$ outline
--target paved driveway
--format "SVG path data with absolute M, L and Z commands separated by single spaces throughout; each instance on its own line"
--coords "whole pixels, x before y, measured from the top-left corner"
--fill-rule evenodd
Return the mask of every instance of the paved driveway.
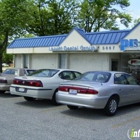
M 33 102 L 29 102 L 25 101 L 23 97 L 15 96 L 10 95 L 10 93 L 0 94 L 0 139 L 3 140 L 128 140 L 127 134 L 128 130 L 130 132 L 133 127 L 135 132 L 140 129 L 140 105 L 133 105 L 125 107 L 119 109 L 117 114 L 113 117 L 108 117 L 103 114 L 100 110 L 89 109 L 81 108 L 75 111 L 69 110 L 65 105 L 53 106 L 49 100 L 38 100 Z M 133 138 L 136 139 L 140 139 L 140 138 Z

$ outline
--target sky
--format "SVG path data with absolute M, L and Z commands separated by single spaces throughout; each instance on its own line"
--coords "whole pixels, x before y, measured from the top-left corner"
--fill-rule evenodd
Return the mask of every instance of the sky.
M 133 23 L 129 24 L 129 28 L 130 30 L 133 26 L 134 25 L 133 22 L 135 19 L 140 18 L 140 0 L 129 0 L 130 4 L 130 6 L 126 8 L 126 13 L 129 13 L 132 17 L 132 22 Z M 121 29 L 127 29 L 125 26 L 121 25 L 120 28 Z

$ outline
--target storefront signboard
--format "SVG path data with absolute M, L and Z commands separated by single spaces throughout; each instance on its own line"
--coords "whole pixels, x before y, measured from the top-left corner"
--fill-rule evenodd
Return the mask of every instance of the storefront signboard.
M 130 50 L 140 50 L 140 41 L 139 41 L 136 39 L 123 39 L 122 41 L 121 39 L 120 45 L 120 49 L 121 51 Z
M 60 46 L 58 47 L 49 47 L 49 51 L 54 51 L 52 52 L 57 51 L 73 51 L 71 52 L 76 51 L 89 51 L 93 52 L 98 50 L 99 49 L 95 46 L 69 46 L 71 47 L 65 46 Z

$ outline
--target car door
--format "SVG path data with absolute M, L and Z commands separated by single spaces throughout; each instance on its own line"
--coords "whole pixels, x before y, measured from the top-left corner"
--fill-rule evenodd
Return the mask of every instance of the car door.
M 128 81 L 127 82 L 127 78 L 126 78 L 124 73 L 116 73 L 114 76 L 114 83 L 116 91 L 119 95 L 120 97 L 120 103 L 118 104 L 123 105 L 131 103 L 131 99 L 132 101 L 131 96 L 132 96 L 130 91 L 131 89 L 131 88 Z
M 140 102 L 140 86 L 136 79 L 132 76 L 127 74 L 124 75 L 126 76 L 128 83 L 129 81 L 129 90 L 131 97 L 131 102 Z

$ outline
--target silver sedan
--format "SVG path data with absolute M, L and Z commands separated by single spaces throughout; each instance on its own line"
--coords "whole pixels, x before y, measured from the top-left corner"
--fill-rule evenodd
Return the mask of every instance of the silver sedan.
M 140 86 L 136 79 L 129 74 L 124 72 L 102 71 L 91 71 L 85 73 L 78 78 L 70 82 L 67 82 L 59 86 L 58 91 L 56 95 L 56 101 L 59 103 L 65 104 L 67 105 L 69 109 L 76 109 L 79 107 L 83 107 L 99 109 L 104 109 L 104 110 L 106 114 L 111 116 L 115 114 L 117 110 L 118 107 L 126 105 L 140 102 Z
M 81 75 L 81 73 L 77 71 L 66 69 L 40 69 L 31 74 L 27 76 L 21 77 L 16 77 L 13 82 L 13 83 L 10 87 L 10 93 L 14 95 L 18 95 L 22 96 L 28 101 L 32 101 L 36 99 L 51 99 L 54 104 L 56 104 L 55 97 L 55 95 L 58 89 L 59 84 L 66 81 L 72 80 L 75 78 L 76 78 Z

